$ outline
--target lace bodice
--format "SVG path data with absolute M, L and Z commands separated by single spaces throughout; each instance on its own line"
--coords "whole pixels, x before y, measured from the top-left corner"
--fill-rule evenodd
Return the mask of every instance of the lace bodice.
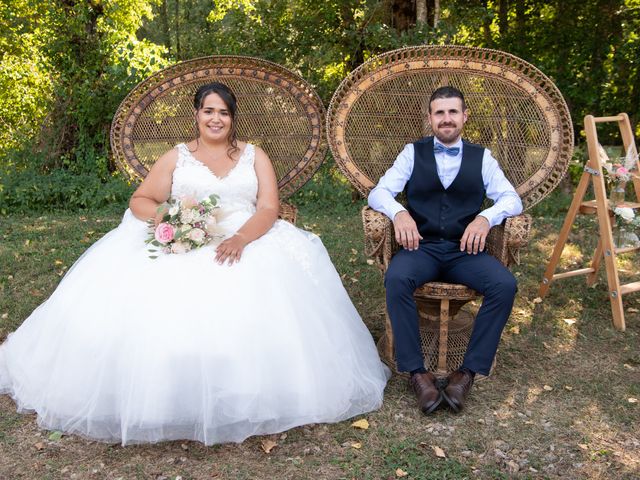
M 254 213 L 256 209 L 258 183 L 254 168 L 255 148 L 252 144 L 247 143 L 245 148 L 236 164 L 228 174 L 221 178 L 217 176 L 205 165 L 194 157 L 185 144 L 180 144 L 176 147 L 178 151 L 178 160 L 173 175 L 173 180 L 170 195 L 178 197 L 188 195 L 200 200 L 212 194 L 217 194 L 219 198 L 219 203 L 226 212 L 244 211 L 250 213 Z

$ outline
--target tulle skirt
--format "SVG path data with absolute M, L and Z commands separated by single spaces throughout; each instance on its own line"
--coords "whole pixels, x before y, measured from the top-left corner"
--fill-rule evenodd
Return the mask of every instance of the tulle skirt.
M 150 260 L 145 243 L 146 225 L 127 211 L 121 225 L 90 247 L 73 266 L 53 293 L 0 348 L 0 393 L 11 394 L 20 411 L 37 411 L 39 424 L 44 428 L 79 434 L 94 439 L 125 444 L 185 439 L 206 443 L 239 442 L 252 435 L 274 433 L 307 423 L 335 422 L 380 408 L 389 371 L 380 361 L 372 339 L 351 302 L 319 238 L 280 220 L 267 234 L 247 246 L 238 265 L 220 265 L 215 262 L 213 245 L 184 254 L 164 255 Z M 239 227 L 250 215 L 240 211 L 226 220 L 229 231 Z

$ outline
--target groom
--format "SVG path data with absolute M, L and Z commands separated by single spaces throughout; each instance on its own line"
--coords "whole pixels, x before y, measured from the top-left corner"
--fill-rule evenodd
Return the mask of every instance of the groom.
M 430 98 L 428 120 L 434 134 L 405 147 L 368 197 L 368 205 L 388 216 L 393 222 L 396 240 L 403 248 L 393 258 L 385 275 L 386 303 L 394 334 L 398 370 L 410 373 L 410 385 L 416 394 L 420 408 L 426 415 L 432 412 L 444 401 L 455 413 L 460 411 L 473 384 L 475 373 L 488 375 L 504 327 L 509 317 L 517 289 L 515 276 L 494 257 L 484 251 L 486 238 L 490 228 L 501 223 L 507 217 L 517 215 L 523 210 L 521 200 L 489 150 L 462 140 L 461 133 L 468 117 L 463 94 L 457 88 L 446 86 L 437 89 Z M 484 296 L 461 368 L 450 374 L 445 389 L 438 391 L 435 376 L 424 368 L 424 357 L 421 349 L 417 309 L 413 294 L 416 288 L 427 282 L 436 280 L 466 285 Z M 396 201 L 394 196 L 406 189 L 407 208 Z M 481 210 L 485 196 L 494 201 L 491 207 Z

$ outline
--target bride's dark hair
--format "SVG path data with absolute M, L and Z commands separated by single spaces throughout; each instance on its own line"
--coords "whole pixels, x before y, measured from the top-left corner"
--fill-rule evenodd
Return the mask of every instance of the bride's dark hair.
M 224 102 L 229 112 L 231 119 L 231 126 L 228 138 L 227 136 L 230 146 L 230 155 L 236 151 L 238 151 L 237 142 L 236 116 L 237 108 L 237 98 L 228 86 L 220 82 L 210 82 L 212 83 L 205 84 L 198 88 L 194 97 L 194 108 L 196 112 L 202 108 L 205 98 L 211 94 L 217 94 Z

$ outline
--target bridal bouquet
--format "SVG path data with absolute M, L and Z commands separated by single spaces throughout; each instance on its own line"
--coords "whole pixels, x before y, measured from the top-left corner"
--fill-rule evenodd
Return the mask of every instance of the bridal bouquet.
M 222 236 L 217 223 L 217 215 L 219 211 L 218 196 L 214 194 L 199 202 L 192 197 L 186 196 L 178 198 L 172 197 L 164 204 L 159 207 L 166 210 L 161 222 L 156 227 L 153 220 L 149 221 L 150 232 L 146 243 L 150 245 L 149 252 L 152 259 L 158 258 L 158 253 L 185 253 L 193 249 L 204 246 L 214 239 Z

